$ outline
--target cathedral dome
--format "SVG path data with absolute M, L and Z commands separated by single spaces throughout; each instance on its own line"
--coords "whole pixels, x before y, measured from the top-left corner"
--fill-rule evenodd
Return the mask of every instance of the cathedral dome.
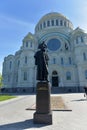
M 40 19 L 35 28 L 35 32 L 38 32 L 43 30 L 47 28 L 47 29 L 50 28 L 64 28 L 62 27 L 73 29 L 73 25 L 71 21 L 63 15 L 59 13 L 55 12 L 50 12 L 52 13 L 49 13 L 45 15 Z

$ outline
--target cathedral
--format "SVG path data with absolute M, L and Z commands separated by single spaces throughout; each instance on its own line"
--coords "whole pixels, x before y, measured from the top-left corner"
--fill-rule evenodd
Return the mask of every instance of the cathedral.
M 87 86 L 87 33 L 82 29 L 80 27 L 74 28 L 72 23 L 68 18 L 61 14 L 56 12 L 52 12 L 43 16 L 38 22 L 35 27 L 34 35 L 30 32 L 23 38 L 21 48 L 17 51 L 16 51 L 14 55 L 10 54 L 4 58 L 2 76 L 3 74 L 3 87 L 6 91 L 10 92 L 14 91 L 15 92 L 32 92 L 36 87 L 37 80 L 36 79 L 36 71 L 37 69 L 35 65 L 35 61 L 34 56 L 38 49 L 38 45 L 42 43 L 44 41 L 47 46 L 47 51 L 49 58 L 48 66 L 49 70 L 49 80 L 51 84 L 51 88 L 55 90 L 55 91 L 68 92 L 75 92 L 83 90 L 83 86 Z

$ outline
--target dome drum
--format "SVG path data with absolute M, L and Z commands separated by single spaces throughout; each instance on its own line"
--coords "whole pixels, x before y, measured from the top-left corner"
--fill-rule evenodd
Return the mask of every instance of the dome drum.
M 40 31 L 47 28 L 47 29 L 50 28 L 56 27 L 54 28 L 59 27 L 57 28 L 61 27 L 65 27 L 68 28 L 73 29 L 73 24 L 64 16 L 58 13 L 50 13 L 46 15 L 42 17 L 42 18 L 38 23 L 36 26 L 35 31 L 36 32 Z

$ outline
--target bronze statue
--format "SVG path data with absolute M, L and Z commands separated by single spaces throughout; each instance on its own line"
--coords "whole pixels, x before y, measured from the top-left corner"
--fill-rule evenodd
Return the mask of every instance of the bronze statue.
M 49 60 L 48 56 L 46 52 L 46 48 L 47 48 L 46 44 L 44 42 L 38 46 L 38 50 L 39 48 L 40 50 L 36 52 L 34 56 L 35 60 L 35 65 L 37 65 L 37 80 L 44 81 L 48 81 L 48 60 Z

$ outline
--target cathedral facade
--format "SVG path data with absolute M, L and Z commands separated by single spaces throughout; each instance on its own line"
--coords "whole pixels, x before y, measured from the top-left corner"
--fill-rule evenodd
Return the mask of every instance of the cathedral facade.
M 59 89 L 71 91 L 81 89 L 85 86 L 87 86 L 87 33 L 82 29 L 78 27 L 75 30 L 71 21 L 63 15 L 59 13 L 55 12 L 53 12 L 45 15 L 40 19 L 35 28 L 35 33 L 33 34 L 30 32 L 25 36 L 22 42 L 22 45 L 18 51 L 13 55 L 9 55 L 4 58 L 3 67 L 3 78 L 4 86 L 2 86 L 6 89 L 17 91 L 30 91 L 36 87 L 36 82 L 37 84 L 36 77 L 36 69 L 34 55 L 35 53 L 38 49 L 38 45 L 42 43 L 44 41 L 47 46 L 48 47 L 47 52 L 49 56 L 49 61 L 48 65 L 49 71 L 49 79 L 52 88 L 56 88 L 57 91 Z

